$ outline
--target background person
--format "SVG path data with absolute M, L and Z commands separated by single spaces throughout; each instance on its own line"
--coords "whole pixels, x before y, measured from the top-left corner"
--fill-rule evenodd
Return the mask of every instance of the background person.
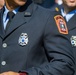
M 59 9 L 61 8 L 58 8 L 60 13 L 61 13 L 61 14 L 65 19 L 67 23 L 68 28 L 70 37 L 70 41 L 72 45 L 72 49 L 74 54 L 75 60 L 75 74 L 73 75 L 76 75 L 76 42 L 75 44 L 76 40 L 75 36 L 76 38 L 76 32 L 75 34 L 76 28 L 76 20 L 75 22 L 76 16 L 76 0 L 62 0 L 63 2 L 63 8 Z

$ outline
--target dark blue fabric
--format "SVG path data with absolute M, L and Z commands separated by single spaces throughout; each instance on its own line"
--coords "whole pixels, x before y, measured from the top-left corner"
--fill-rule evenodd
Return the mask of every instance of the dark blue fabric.
M 40 5 L 46 8 L 50 8 L 51 7 L 55 4 L 55 0 L 45 0 L 45 2 L 44 0 L 42 4 L 40 4 Z

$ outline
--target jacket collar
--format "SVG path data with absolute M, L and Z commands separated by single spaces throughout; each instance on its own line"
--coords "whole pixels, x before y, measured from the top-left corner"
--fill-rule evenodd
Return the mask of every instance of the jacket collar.
M 28 4 L 27 2 L 24 6 L 20 7 L 20 8 L 18 12 L 14 17 L 11 23 L 6 31 L 6 33 L 4 32 L 3 25 L 3 19 L 2 21 L 3 16 L 4 8 L 1 10 L 0 11 L 0 35 L 3 39 L 4 38 L 9 35 L 9 34 L 15 30 L 19 27 L 25 24 L 26 25 L 29 21 L 30 20 L 33 13 L 37 7 L 37 5 L 33 3 Z
M 19 12 L 16 14 L 11 23 L 9 27 L 6 31 L 6 33 L 5 37 L 19 27 L 25 24 L 26 25 L 29 21 L 31 18 L 31 17 L 37 6 L 33 3 L 29 4 L 31 5 L 26 5 L 20 8 Z
M 75 21 L 76 17 L 76 13 L 67 23 L 68 29 L 69 31 L 75 28 L 76 28 L 76 19 Z

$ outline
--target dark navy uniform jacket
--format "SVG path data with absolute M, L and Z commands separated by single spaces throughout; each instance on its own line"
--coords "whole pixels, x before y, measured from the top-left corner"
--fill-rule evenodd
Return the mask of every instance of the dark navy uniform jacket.
M 74 60 L 73 53 L 71 47 L 70 41 L 68 39 L 68 34 L 63 34 L 59 32 L 58 28 L 54 19 L 55 14 L 56 15 L 58 15 L 53 12 L 50 12 L 50 10 L 43 8 L 33 3 L 28 6 L 26 6 L 26 5 L 21 7 L 19 11 L 14 17 L 11 23 L 7 29 L 6 32 L 4 31 L 3 26 L 2 18 L 3 14 L 3 10 L 4 9 L 0 10 L 0 73 L 7 71 L 12 71 L 17 72 L 21 71 L 22 72 L 27 72 L 28 74 L 29 75 L 73 75 L 74 71 L 73 66 L 74 68 Z
M 75 60 L 75 64 L 74 68 L 75 70 L 75 74 L 73 75 L 76 75 L 76 37 L 75 39 L 76 35 L 76 19 L 75 21 L 76 17 L 76 13 L 68 22 L 66 21 L 69 33 L 69 37 L 71 37 L 69 39 L 71 43 L 72 47 L 72 49 L 74 56 Z M 59 9 L 59 13 L 61 13 L 60 8 L 57 9 Z

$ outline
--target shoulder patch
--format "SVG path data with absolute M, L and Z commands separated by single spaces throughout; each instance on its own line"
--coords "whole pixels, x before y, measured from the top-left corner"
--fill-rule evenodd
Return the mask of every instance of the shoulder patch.
M 54 18 L 57 26 L 60 33 L 64 34 L 68 34 L 68 31 L 65 20 L 64 19 L 61 15 L 56 15 Z

